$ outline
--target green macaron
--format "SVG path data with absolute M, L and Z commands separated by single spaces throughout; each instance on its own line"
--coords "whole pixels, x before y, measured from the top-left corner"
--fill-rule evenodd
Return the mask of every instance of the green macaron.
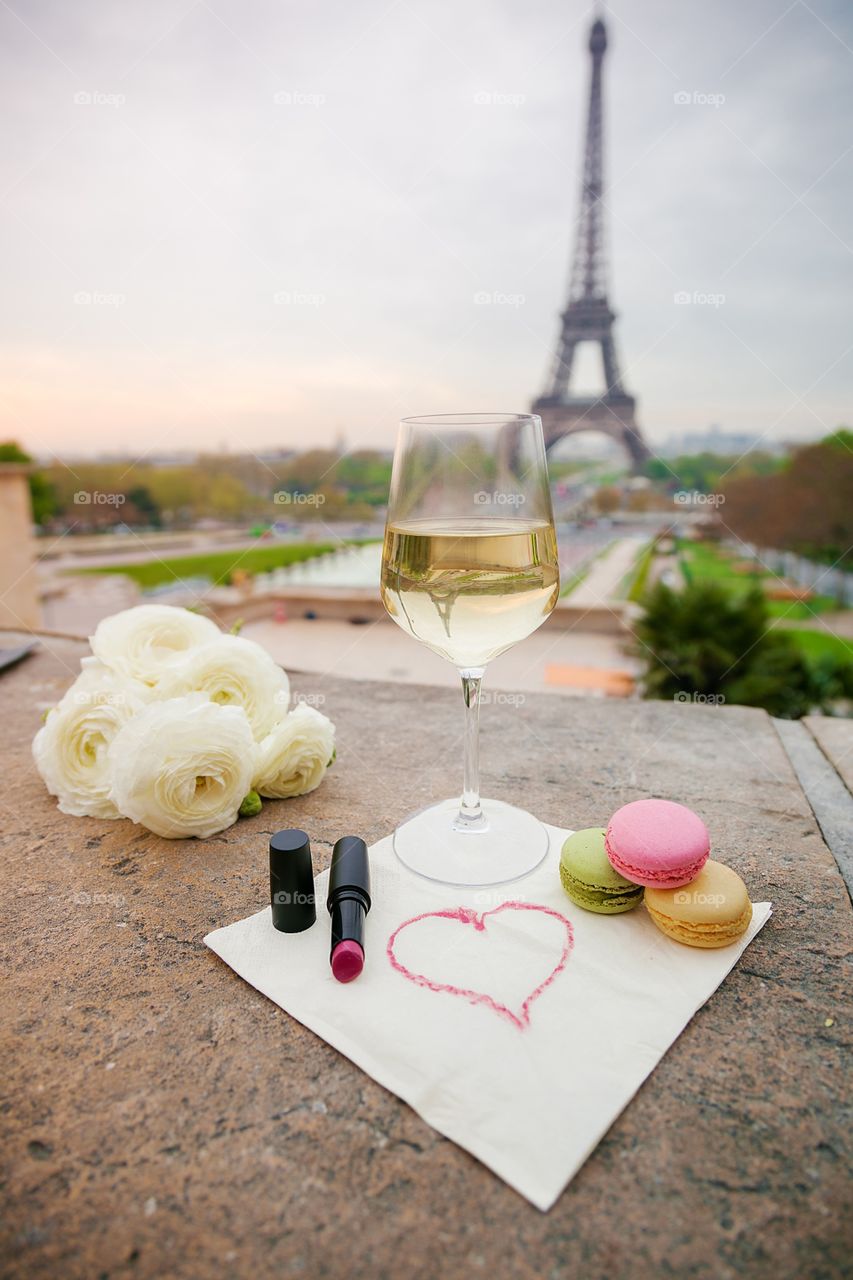
M 605 850 L 605 828 L 591 828 L 574 832 L 563 844 L 560 862 L 560 877 L 564 890 L 572 901 L 584 909 L 601 914 L 616 914 L 631 910 L 643 900 L 644 888 L 625 879 L 610 865 Z

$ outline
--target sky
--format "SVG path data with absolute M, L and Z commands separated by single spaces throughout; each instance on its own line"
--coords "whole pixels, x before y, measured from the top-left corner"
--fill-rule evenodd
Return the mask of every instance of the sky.
M 565 301 L 586 109 L 590 7 L 573 0 L 151 0 L 1 0 L 0 94 L 6 130 L 0 158 L 0 250 L 6 301 L 0 320 L 0 438 L 15 439 L 38 455 L 325 446 L 343 434 L 348 446 L 391 447 L 398 418 L 413 413 L 526 409 L 543 387 Z M 638 421 L 651 442 L 714 424 L 773 440 L 818 438 L 850 419 L 853 376 L 853 8 L 844 0 L 621 0 L 599 9 L 609 29 L 604 75 L 610 295 L 626 388 L 638 399 Z M 585 350 L 574 390 L 599 390 L 595 353 Z

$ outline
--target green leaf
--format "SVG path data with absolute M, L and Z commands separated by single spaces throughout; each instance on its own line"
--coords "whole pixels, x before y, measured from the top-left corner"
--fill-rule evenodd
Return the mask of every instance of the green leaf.
M 256 791 L 252 790 L 246 795 L 239 808 L 239 817 L 253 817 L 259 814 L 263 808 L 260 796 Z

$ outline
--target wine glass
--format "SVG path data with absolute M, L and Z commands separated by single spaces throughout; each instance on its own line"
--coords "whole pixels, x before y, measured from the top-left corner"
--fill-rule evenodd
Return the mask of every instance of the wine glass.
M 479 886 L 503 883 L 529 873 L 543 860 L 548 848 L 548 832 L 534 816 L 501 800 L 479 798 L 478 723 L 481 684 L 487 663 L 533 632 L 552 611 L 559 595 L 558 555 L 541 421 L 536 415 L 482 413 L 411 417 L 401 421 L 395 453 L 382 558 L 381 596 L 389 616 L 403 629 L 455 665 L 460 672 L 465 706 L 464 775 L 462 797 L 440 801 L 406 819 L 394 833 L 394 849 L 402 862 L 418 874 L 444 883 Z

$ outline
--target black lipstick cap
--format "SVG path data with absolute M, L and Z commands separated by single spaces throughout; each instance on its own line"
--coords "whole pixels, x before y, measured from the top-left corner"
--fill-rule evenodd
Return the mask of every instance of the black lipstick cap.
M 345 891 L 355 894 L 362 900 L 365 911 L 369 911 L 371 903 L 370 896 L 370 881 L 368 851 L 364 840 L 356 836 L 344 836 L 337 841 L 334 846 L 328 886 L 327 907 L 332 912 L 333 903 L 338 894 Z
M 275 833 L 270 840 L 270 890 L 273 926 L 278 930 L 289 933 L 300 933 L 314 924 L 316 918 L 314 880 L 309 837 L 303 830 L 287 829 Z

